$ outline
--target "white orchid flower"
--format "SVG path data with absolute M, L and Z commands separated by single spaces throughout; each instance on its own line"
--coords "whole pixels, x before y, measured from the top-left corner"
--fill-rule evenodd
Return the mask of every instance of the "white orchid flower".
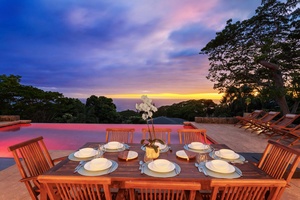
M 153 114 L 151 111 L 148 111 L 148 115 L 150 118 L 154 115 Z
M 139 104 L 136 103 L 135 109 L 136 108 L 138 110 L 140 110 L 140 108 Z
M 148 119 L 148 114 L 147 113 L 143 113 L 142 116 L 143 119 L 146 120 Z

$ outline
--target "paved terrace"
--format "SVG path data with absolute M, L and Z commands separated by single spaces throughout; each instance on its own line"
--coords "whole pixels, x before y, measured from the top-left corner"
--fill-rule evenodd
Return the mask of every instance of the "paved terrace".
M 267 144 L 268 139 L 264 136 L 255 134 L 250 131 L 246 131 L 242 128 L 238 128 L 231 124 L 206 124 L 192 123 L 195 127 L 199 128 L 203 128 L 207 130 L 207 135 L 218 143 L 222 143 L 226 144 L 231 148 L 237 152 L 246 152 L 253 153 L 248 155 L 244 154 L 246 158 L 250 160 L 254 160 L 259 159 L 259 155 L 263 152 Z M 0 200 L 26 200 L 30 199 L 30 198 L 24 184 L 19 182 L 20 176 L 19 172 L 16 166 L 14 165 L 4 170 L 0 171 Z M 284 200 L 300 200 L 300 179 L 293 178 L 291 182 L 291 187 L 287 188 L 284 193 L 281 199 Z M 53 158 L 67 155 L 74 151 L 74 149 L 69 150 L 56 150 L 58 151 L 49 150 Z M 178 137 L 172 136 L 172 143 L 178 143 L 178 139 L 173 139 Z M 177 135 L 176 130 L 171 133 Z

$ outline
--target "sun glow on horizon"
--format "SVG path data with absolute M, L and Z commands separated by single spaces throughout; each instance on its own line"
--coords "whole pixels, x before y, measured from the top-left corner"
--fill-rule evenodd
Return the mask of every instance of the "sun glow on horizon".
M 106 97 L 116 99 L 138 99 L 143 95 L 147 95 L 149 98 L 154 99 L 188 99 L 186 100 L 193 99 L 206 99 L 219 100 L 222 98 L 223 94 L 224 93 L 217 94 L 219 93 L 208 93 L 190 94 L 180 94 L 166 93 L 154 94 L 148 93 L 150 94 L 144 93 L 146 94 L 117 94 L 105 95 Z

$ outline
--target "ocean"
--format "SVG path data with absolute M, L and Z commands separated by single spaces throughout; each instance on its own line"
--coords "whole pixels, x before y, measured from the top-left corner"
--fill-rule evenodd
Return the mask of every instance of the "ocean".
M 113 103 L 116 105 L 117 109 L 118 112 L 128 110 L 136 110 L 135 107 L 136 103 L 142 103 L 141 99 L 113 99 Z M 152 99 L 152 101 L 157 108 L 161 107 L 162 106 L 171 105 L 175 103 L 183 102 L 184 101 L 189 101 L 186 99 Z M 219 103 L 214 100 L 212 100 L 216 103 Z

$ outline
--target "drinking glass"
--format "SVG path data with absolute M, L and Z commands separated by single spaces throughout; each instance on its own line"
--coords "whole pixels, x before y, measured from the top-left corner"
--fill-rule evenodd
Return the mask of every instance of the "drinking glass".
M 104 152 L 105 154 L 105 149 L 104 145 L 99 144 L 98 149 L 97 147 L 97 152 L 95 156 L 95 158 L 99 158 L 103 157 Z
M 196 158 L 198 163 L 200 163 L 205 162 L 203 163 L 207 162 L 207 154 L 200 153 L 196 156 L 198 157 Z

